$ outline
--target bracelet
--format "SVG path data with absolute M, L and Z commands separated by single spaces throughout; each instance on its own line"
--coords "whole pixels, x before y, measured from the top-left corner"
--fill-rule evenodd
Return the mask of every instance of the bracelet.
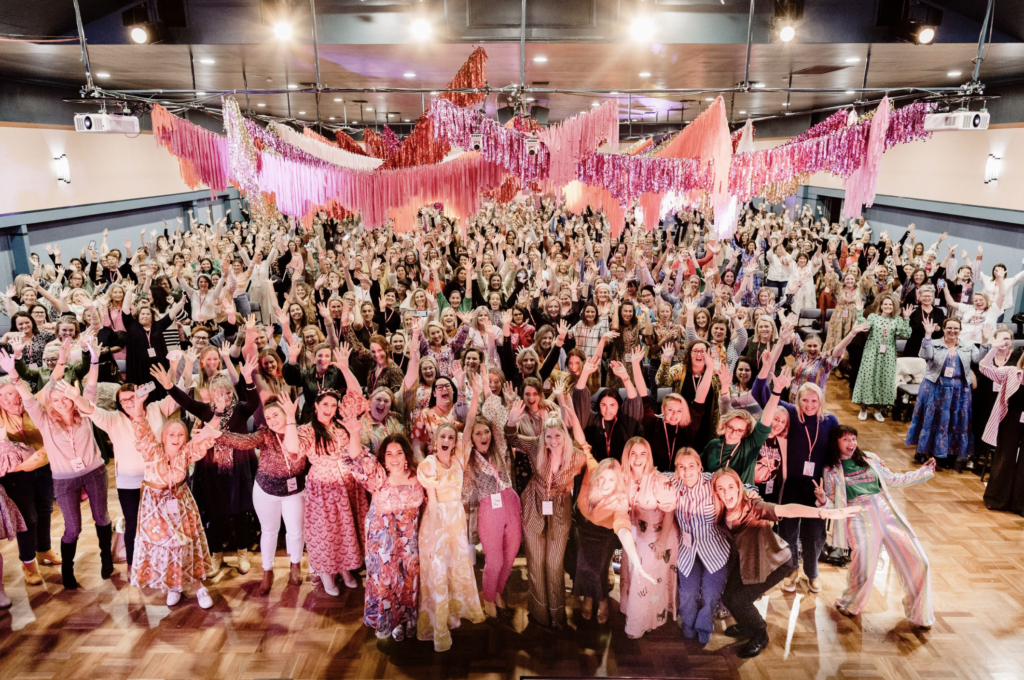
M 774 390 L 771 394 L 774 396 L 778 396 L 781 397 L 782 392 L 774 392 Z

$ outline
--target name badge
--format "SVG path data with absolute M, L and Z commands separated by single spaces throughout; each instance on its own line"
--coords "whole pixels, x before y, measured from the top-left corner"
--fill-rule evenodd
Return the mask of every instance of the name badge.
M 175 516 L 179 515 L 179 503 L 177 498 L 173 498 L 166 501 L 166 506 L 169 513 Z
M 147 352 L 149 357 L 152 358 L 156 358 L 156 353 L 155 349 L 151 347 L 152 348 L 148 348 Z
M 490 495 L 491 506 L 493 510 L 500 509 L 502 508 L 502 502 L 501 493 L 495 493 Z M 550 501 L 546 501 L 545 504 L 550 504 Z M 546 511 L 545 510 L 545 514 L 552 514 Z
M 803 472 L 804 476 L 813 477 L 815 470 L 815 465 L 813 461 L 808 461 L 804 463 Z
M 549 516 L 553 515 L 553 501 L 542 501 L 542 515 Z
M 1024 423 L 1024 413 L 1023 411 L 1020 418 L 1020 422 Z
M 297 492 L 298 489 L 297 480 L 296 478 L 288 478 L 286 481 L 286 488 L 289 493 Z
M 998 393 L 1000 390 L 1000 385 L 997 383 L 993 382 L 992 385 L 992 391 Z
M 80 472 L 85 470 L 85 465 L 83 461 L 79 458 L 71 458 L 71 465 L 72 469 L 76 472 Z
M 881 344 L 878 350 L 880 354 L 882 354 L 886 353 L 887 347 L 887 345 L 883 344 Z
M 766 482 L 765 489 L 765 494 L 772 494 L 774 485 L 774 479 L 771 479 Z
M 692 534 L 685 532 L 682 535 L 682 545 L 687 548 L 692 547 Z
M 31 363 L 30 365 L 29 363 L 29 368 L 33 370 L 37 370 L 39 369 L 39 365 L 36 363 Z
M 944 377 L 949 378 L 953 378 L 954 376 L 954 368 L 950 367 L 948 367 L 944 369 Z

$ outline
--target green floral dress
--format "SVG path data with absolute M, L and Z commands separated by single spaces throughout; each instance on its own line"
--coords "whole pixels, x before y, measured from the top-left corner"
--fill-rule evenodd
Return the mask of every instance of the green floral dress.
M 858 369 L 858 375 L 852 398 L 854 403 L 864 406 L 891 406 L 895 403 L 896 389 L 896 340 L 910 338 L 911 329 L 908 321 L 900 315 L 888 317 L 872 313 L 866 320 L 871 326 L 864 349 L 862 361 Z M 857 324 L 866 321 L 860 312 L 857 318 Z

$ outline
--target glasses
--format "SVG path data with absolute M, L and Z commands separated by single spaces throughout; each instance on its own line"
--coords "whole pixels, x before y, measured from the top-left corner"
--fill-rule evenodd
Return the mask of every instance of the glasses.
M 739 434 L 745 434 L 747 430 L 746 426 L 736 427 L 726 426 L 725 430 L 727 434 L 728 433 Z
M 435 391 L 452 391 L 452 386 L 446 383 L 442 384 L 435 385 Z

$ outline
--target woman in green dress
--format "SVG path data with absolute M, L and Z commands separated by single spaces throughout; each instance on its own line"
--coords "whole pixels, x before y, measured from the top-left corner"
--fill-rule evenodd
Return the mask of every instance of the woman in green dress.
M 893 294 L 883 294 L 876 299 L 877 311 L 864 318 L 862 304 L 858 304 L 859 311 L 857 323 L 868 322 L 870 328 L 851 401 L 861 406 L 859 420 L 867 420 L 869 406 L 874 409 L 874 416 L 877 421 L 884 422 L 882 409 L 894 405 L 896 393 L 896 341 L 910 337 L 911 329 L 908 320 L 914 308 L 910 306 L 904 308 L 900 317 L 898 300 Z

